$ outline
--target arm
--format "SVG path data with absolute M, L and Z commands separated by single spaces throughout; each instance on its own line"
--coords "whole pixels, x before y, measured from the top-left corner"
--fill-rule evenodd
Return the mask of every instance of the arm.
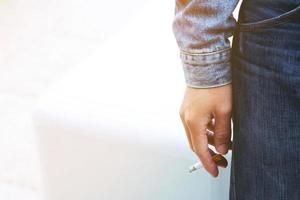
M 191 148 L 197 155 L 201 161 L 205 169 L 214 177 L 218 176 L 218 169 L 216 164 L 213 160 L 208 144 L 214 145 L 219 153 L 224 154 L 228 153 L 231 136 L 231 122 L 232 100 L 231 75 L 230 56 L 231 48 L 228 38 L 233 35 L 236 22 L 232 14 L 239 0 L 176 0 L 175 15 L 172 26 L 174 34 L 178 44 L 186 83 L 187 87 L 179 113 Z M 207 129 L 213 132 L 213 136 L 206 136 Z
M 236 23 L 232 13 L 236 6 L 239 0 L 176 0 L 175 11 L 172 27 L 180 52 L 186 84 L 191 87 L 198 88 L 206 88 L 215 87 L 231 83 L 230 50 L 230 43 L 228 39 L 233 33 Z

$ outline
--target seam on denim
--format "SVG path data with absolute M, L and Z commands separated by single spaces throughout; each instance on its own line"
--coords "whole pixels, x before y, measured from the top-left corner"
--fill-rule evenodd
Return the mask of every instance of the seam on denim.
M 229 61 L 231 56 L 229 51 L 232 48 L 228 48 L 230 49 L 225 51 L 218 51 L 218 53 L 210 54 L 202 55 L 204 54 L 188 54 L 180 53 L 180 57 L 183 63 L 191 64 L 193 65 L 202 66 L 211 64 L 227 62 Z
M 284 24 L 295 18 L 299 16 L 300 6 L 300 5 L 295 8 L 287 12 L 282 14 L 275 17 L 270 18 L 256 22 L 252 22 L 244 23 L 238 21 L 237 24 L 237 29 L 239 29 L 241 31 L 253 31 L 261 29 L 268 28 L 278 25 Z
M 270 22 L 274 22 L 278 20 L 285 19 L 286 17 L 290 17 L 292 14 L 296 13 L 296 11 L 300 10 L 300 5 L 291 10 L 277 16 L 266 19 L 260 21 L 252 22 L 237 22 L 242 26 L 253 26 L 257 25 L 264 24 L 267 22 L 269 23 Z
M 201 52 L 203 53 L 197 52 L 189 52 L 185 50 L 181 49 L 180 48 L 180 52 L 183 54 L 192 55 L 197 55 L 201 56 L 210 55 L 218 54 L 225 51 L 230 51 L 231 47 L 230 47 L 228 48 L 227 48 L 215 51 L 207 52 Z
M 201 89 L 210 88 L 218 87 L 227 85 L 228 84 L 232 83 L 232 80 L 228 81 L 230 82 L 220 83 L 222 84 L 210 85 L 194 85 L 187 83 L 185 84 L 188 86 L 193 88 L 197 88 Z
M 219 62 L 204 64 L 192 64 L 185 62 L 182 63 L 182 67 L 185 68 L 192 67 L 196 67 L 203 68 L 203 66 L 208 67 L 210 67 L 218 65 L 224 65 L 222 66 L 227 67 L 228 63 L 230 66 L 231 62 L 231 59 L 229 58 L 228 60 L 224 60 Z M 228 67 L 230 67 L 229 65 Z
M 262 31 L 269 28 L 276 27 L 276 26 L 285 24 L 297 18 L 294 18 L 297 16 L 294 16 L 294 17 L 282 19 L 275 22 L 269 23 L 259 24 L 251 26 L 247 27 L 249 26 L 236 26 L 238 27 L 237 29 L 242 32 L 249 32 Z
M 224 60 L 218 59 L 217 61 L 213 62 L 206 62 L 198 63 L 184 62 L 185 65 L 189 65 L 195 67 L 208 67 L 212 65 L 222 64 L 230 62 L 230 56 L 226 57 L 228 58 L 222 59 Z

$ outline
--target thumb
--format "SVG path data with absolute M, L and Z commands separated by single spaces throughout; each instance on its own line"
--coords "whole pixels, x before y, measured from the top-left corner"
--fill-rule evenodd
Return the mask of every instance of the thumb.
M 219 112 L 215 114 L 215 118 L 214 135 L 214 141 L 216 149 L 219 153 L 223 154 L 223 155 L 227 153 L 229 149 L 229 145 L 231 141 L 231 113 L 221 113 Z

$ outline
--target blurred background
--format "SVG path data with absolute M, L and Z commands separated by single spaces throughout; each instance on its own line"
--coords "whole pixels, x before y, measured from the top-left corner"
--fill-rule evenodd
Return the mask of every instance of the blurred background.
M 0 200 L 40 200 L 40 175 L 38 158 L 31 116 L 32 109 L 36 99 L 47 87 L 60 78 L 74 66 L 85 59 L 110 37 L 124 26 L 134 15 L 135 10 L 145 2 L 145 0 L 112 1 L 88 0 L 51 0 L 0 0 Z
M 0 0 L 0 200 L 13 200 L 17 199 L 28 200 L 35 200 L 39 198 L 40 175 L 31 116 L 32 108 L 38 95 L 56 80 L 61 77 L 77 63 L 83 60 L 108 38 L 121 28 L 143 2 L 143 0 L 115 1 L 78 0 L 51 0 Z

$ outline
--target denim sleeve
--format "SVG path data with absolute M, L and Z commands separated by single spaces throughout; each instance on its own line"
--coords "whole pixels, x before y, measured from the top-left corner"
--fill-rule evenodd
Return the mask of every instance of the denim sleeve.
M 231 83 L 231 75 L 230 52 L 231 48 L 229 38 L 232 35 L 236 25 L 236 21 L 233 16 L 233 12 L 238 3 L 239 0 L 175 0 L 175 14 L 172 25 L 172 30 L 176 39 L 180 52 L 180 58 L 182 62 L 183 69 L 186 85 L 195 88 L 209 88 L 224 85 Z

